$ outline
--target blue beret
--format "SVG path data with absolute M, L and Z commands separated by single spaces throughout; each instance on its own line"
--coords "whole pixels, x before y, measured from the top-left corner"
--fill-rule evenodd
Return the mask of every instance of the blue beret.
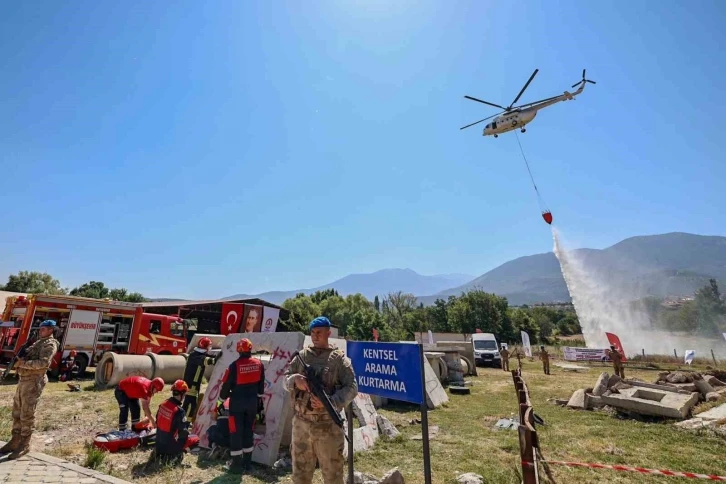
M 329 318 L 324 317 L 320 316 L 322 317 L 318 317 L 311 321 L 309 328 L 311 330 L 314 328 L 324 327 L 328 327 L 328 328 L 332 325 L 328 319 Z
M 41 327 L 54 327 L 56 326 L 56 322 L 53 320 L 45 320 L 38 326 Z

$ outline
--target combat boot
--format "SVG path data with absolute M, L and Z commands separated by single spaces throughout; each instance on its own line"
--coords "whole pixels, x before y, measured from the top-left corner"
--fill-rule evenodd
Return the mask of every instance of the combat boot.
M 21 440 L 20 431 L 13 431 L 12 434 L 11 440 L 3 446 L 0 450 L 0 454 L 3 454 L 13 452 L 19 447 Z
M 242 474 L 244 470 L 243 457 L 238 455 L 232 457 L 232 462 L 227 469 L 228 472 L 234 474 Z
M 8 460 L 14 460 L 19 458 L 23 456 L 29 452 L 30 436 L 25 437 L 21 437 L 20 442 L 17 448 L 8 456 Z
M 242 466 L 243 470 L 248 471 L 251 469 L 251 461 L 252 453 L 250 452 L 245 452 L 244 454 L 243 452 L 242 462 Z

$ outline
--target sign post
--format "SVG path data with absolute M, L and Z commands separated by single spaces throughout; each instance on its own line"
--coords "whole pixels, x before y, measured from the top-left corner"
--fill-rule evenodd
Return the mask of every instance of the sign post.
M 359 392 L 371 395 L 377 395 L 394 400 L 404 401 L 420 405 L 423 443 L 425 484 L 431 484 L 431 473 L 428 426 L 428 411 L 426 399 L 423 344 L 363 342 L 349 341 L 347 345 L 347 355 L 352 363 Z M 349 450 L 349 461 L 352 462 L 351 451 Z M 349 418 L 349 434 L 351 428 Z

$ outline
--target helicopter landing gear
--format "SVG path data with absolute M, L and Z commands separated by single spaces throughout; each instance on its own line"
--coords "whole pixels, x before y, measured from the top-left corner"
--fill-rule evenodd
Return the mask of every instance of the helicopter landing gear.
M 523 127 L 522 129 L 521 127 L 521 133 L 525 133 L 526 131 L 527 130 Z
M 494 134 L 494 137 L 497 138 L 498 138 L 498 134 Z

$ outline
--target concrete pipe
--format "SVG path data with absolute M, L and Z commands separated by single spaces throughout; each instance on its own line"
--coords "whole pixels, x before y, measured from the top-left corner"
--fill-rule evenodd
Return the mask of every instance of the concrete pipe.
M 95 375 L 96 388 L 105 388 L 117 385 L 122 379 L 131 376 L 143 376 L 150 379 L 154 376 L 154 361 L 147 355 L 124 355 L 111 352 L 106 352 L 97 365 Z
M 439 371 L 441 375 L 440 381 L 444 381 L 448 379 L 448 368 L 446 363 L 443 357 L 439 357 L 437 360 L 439 368 Z
M 186 366 L 187 355 L 165 355 L 149 354 L 144 356 L 150 357 L 154 362 L 154 369 L 153 378 L 161 377 L 166 384 L 172 383 L 178 379 L 182 379 L 184 374 L 184 370 Z
M 461 355 L 459 355 L 460 357 L 460 361 L 461 365 L 464 375 L 469 375 L 471 370 L 472 366 L 471 362 L 465 357 Z

